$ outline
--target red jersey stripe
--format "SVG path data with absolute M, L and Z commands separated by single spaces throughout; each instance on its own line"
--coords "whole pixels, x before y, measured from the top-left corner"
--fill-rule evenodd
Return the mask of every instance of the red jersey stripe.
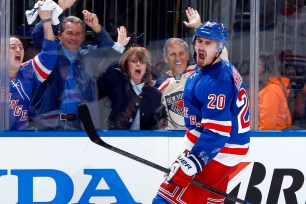
M 169 85 L 170 81 L 169 79 L 168 82 L 163 85 L 163 86 L 158 88 L 160 92 L 164 92 L 162 91 Z
M 188 130 L 187 129 L 186 134 L 187 138 L 193 143 L 195 144 L 197 142 L 198 138 L 198 137 L 193 134 Z
M 231 148 L 225 147 L 221 149 L 220 153 L 232 154 L 241 155 L 246 155 L 248 151 L 249 148 Z
M 211 123 L 204 123 L 202 124 L 204 128 L 209 129 L 213 129 L 221 132 L 230 133 L 230 132 L 232 128 L 232 126 L 220 125 L 221 124 Z
M 34 67 L 38 73 L 43 79 L 47 79 L 49 75 L 50 74 L 45 73 L 39 66 L 36 62 L 35 58 L 32 60 L 33 62 Z

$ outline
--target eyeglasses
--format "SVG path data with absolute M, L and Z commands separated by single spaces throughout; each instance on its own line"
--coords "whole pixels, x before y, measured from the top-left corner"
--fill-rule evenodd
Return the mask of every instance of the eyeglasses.
M 141 60 L 131 59 L 129 61 L 134 64 L 137 64 L 139 61 L 139 63 L 144 65 L 145 63 L 146 65 L 146 61 L 145 60 Z

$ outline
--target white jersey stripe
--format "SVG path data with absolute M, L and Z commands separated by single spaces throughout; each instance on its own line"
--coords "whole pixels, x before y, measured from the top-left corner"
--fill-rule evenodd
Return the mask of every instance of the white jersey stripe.
M 206 119 L 202 119 L 201 122 L 204 128 L 206 128 L 213 132 L 223 136 L 230 137 L 230 132 L 232 124 L 232 122 L 230 121 L 221 121 Z
M 227 166 L 234 166 L 238 164 L 244 157 L 245 159 L 245 155 L 237 155 L 231 154 L 219 153 L 212 159 Z
M 228 132 L 224 132 L 213 129 L 208 129 L 211 131 L 218 134 L 223 136 L 230 137 L 230 134 Z
M 224 147 L 233 148 L 248 148 L 249 147 L 249 143 L 243 145 L 235 144 L 230 144 L 226 143 Z
M 191 150 L 195 144 L 190 141 L 187 137 L 184 137 L 184 146 L 186 150 L 191 151 Z
M 190 133 L 197 137 L 199 137 L 201 134 L 202 133 L 194 129 L 191 130 L 189 130 Z
M 203 124 L 204 123 L 211 123 L 224 126 L 231 126 L 232 122 L 230 121 L 222 121 L 214 120 L 206 119 L 202 119 L 201 123 Z

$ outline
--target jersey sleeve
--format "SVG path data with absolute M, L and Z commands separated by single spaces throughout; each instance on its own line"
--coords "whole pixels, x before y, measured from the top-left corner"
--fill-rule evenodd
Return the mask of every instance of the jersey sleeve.
M 34 74 L 33 78 L 35 79 L 37 83 L 41 83 L 45 81 L 51 73 L 51 72 L 54 67 L 57 60 L 58 54 L 57 55 L 58 47 L 58 42 L 45 39 L 44 38 L 43 46 L 40 52 L 34 58 L 29 61 L 29 66 L 34 70 Z
M 186 149 L 190 151 L 198 140 L 203 130 L 203 128 L 201 124 L 201 114 L 200 109 L 201 109 L 199 101 L 196 98 L 194 93 L 195 85 L 193 82 L 198 80 L 198 72 L 193 72 L 187 81 L 184 90 L 184 107 L 183 114 L 186 128 L 187 128 L 184 139 L 185 150 Z

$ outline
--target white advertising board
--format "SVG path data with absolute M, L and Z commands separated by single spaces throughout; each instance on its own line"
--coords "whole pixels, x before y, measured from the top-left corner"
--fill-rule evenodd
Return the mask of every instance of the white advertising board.
M 158 170 L 104 148 L 93 143 L 86 137 L 0 137 L 0 196 L 1 204 L 26 203 L 99 203 L 103 204 L 114 203 L 126 204 L 133 203 L 141 203 L 148 204 L 152 202 L 159 184 L 163 181 L 163 173 Z M 247 157 L 240 167 L 237 174 L 231 179 L 227 192 L 232 194 L 242 199 L 248 199 L 254 203 L 306 203 L 306 187 L 304 183 L 304 174 L 306 170 L 306 165 L 303 158 L 305 151 L 306 137 L 252 137 L 251 146 Z M 165 167 L 169 166 L 183 149 L 182 144 L 182 137 L 105 137 L 105 141 L 113 146 Z

